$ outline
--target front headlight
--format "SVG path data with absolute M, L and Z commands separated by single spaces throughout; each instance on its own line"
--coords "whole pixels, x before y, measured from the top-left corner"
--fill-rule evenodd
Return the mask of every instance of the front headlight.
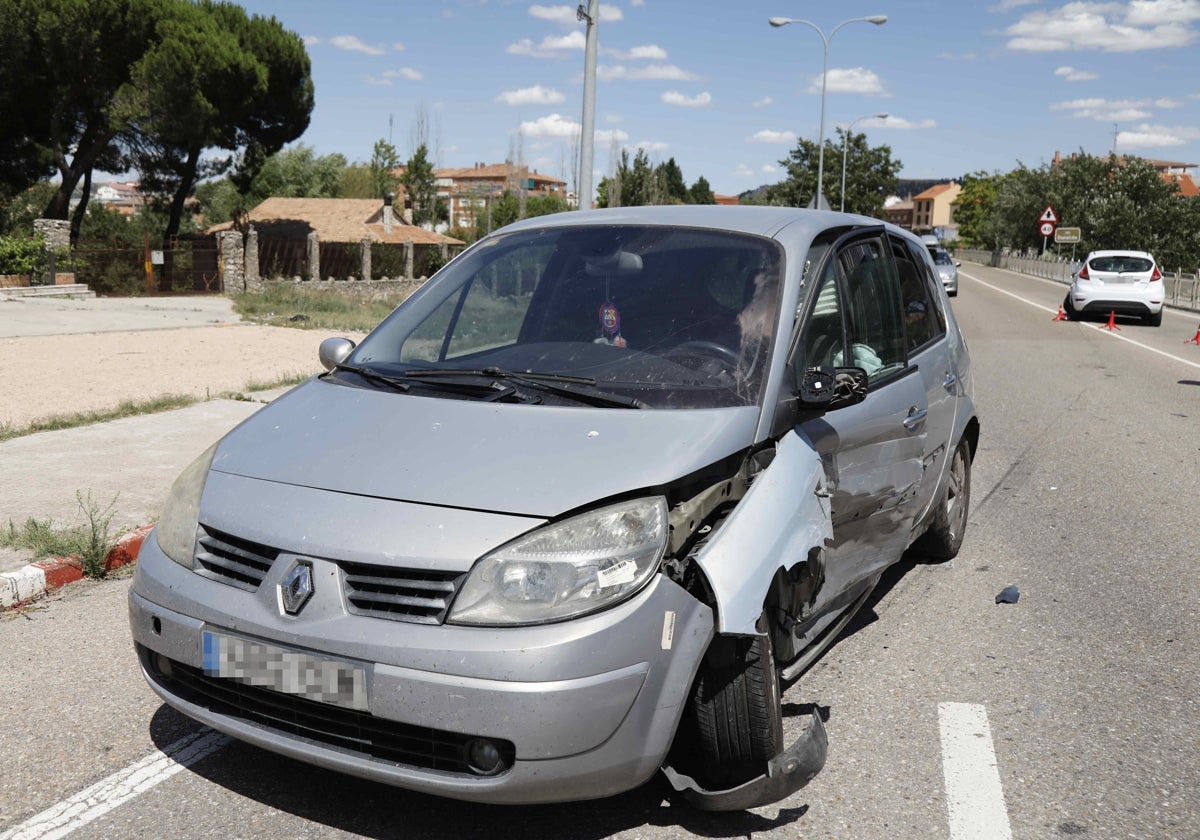
M 451 623 L 478 625 L 522 625 L 558 621 L 607 608 L 637 592 L 657 570 L 666 548 L 669 528 L 666 501 L 660 497 L 614 504 L 543 528 L 517 539 L 477 561 L 463 585 L 447 618 Z
M 214 444 L 183 471 L 173 484 L 154 532 L 159 546 L 166 555 L 181 564 L 191 568 L 198 521 L 198 514 L 202 492 L 218 444 Z

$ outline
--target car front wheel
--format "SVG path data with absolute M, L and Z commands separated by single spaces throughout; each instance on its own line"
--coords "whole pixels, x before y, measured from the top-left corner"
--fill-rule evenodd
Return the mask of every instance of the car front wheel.
M 752 637 L 731 637 L 714 640 L 714 644 L 725 647 L 709 653 L 694 686 L 691 704 L 696 719 L 698 747 L 706 781 L 723 788 L 735 787 L 765 772 L 765 763 L 781 752 L 784 748 L 780 691 L 770 632 Z

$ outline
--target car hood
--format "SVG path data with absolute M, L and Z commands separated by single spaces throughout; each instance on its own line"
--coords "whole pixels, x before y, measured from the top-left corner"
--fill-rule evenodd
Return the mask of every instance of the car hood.
M 686 410 L 628 409 L 501 404 L 409 395 L 356 388 L 313 379 L 280 397 L 229 433 L 220 443 L 211 468 L 219 472 L 311 488 L 407 502 L 550 518 L 607 497 L 668 484 L 751 445 L 759 411 L 757 407 Z

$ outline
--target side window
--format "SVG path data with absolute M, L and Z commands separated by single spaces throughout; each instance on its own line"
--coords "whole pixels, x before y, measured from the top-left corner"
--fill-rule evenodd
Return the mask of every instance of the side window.
M 827 265 L 816 292 L 813 308 L 804 329 L 801 341 L 801 363 L 804 367 L 833 366 L 835 357 L 840 360 L 844 355 L 845 346 L 841 299 L 838 282 L 840 267 L 837 260 L 831 260 Z
M 922 269 L 914 260 L 912 254 L 901 241 L 893 238 L 891 244 L 900 288 L 906 335 L 906 348 L 910 356 L 945 332 L 944 322 L 939 323 L 939 313 L 936 308 Z
M 873 384 L 904 368 L 906 361 L 905 330 L 900 307 L 900 296 L 894 261 L 884 252 L 882 240 L 872 238 L 850 243 L 836 256 L 846 283 L 844 297 L 850 345 L 848 354 L 834 360 L 834 365 L 858 366 L 868 371 L 868 383 Z
M 911 243 L 905 243 L 909 254 L 921 277 L 932 305 L 931 311 L 935 322 L 936 335 L 940 335 L 946 332 L 946 317 L 942 308 L 941 283 L 937 276 L 930 259 L 926 257 L 926 251 L 918 246 Z M 897 261 L 901 252 L 897 248 Z
M 535 251 L 529 249 L 510 252 L 484 265 L 462 289 L 445 300 L 432 316 L 407 338 L 401 350 L 401 361 L 438 361 L 468 355 L 482 350 L 516 343 L 539 280 L 554 249 L 548 248 Z

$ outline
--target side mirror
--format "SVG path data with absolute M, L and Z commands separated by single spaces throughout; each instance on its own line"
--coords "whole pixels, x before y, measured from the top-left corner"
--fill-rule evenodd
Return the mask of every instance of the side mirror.
M 322 341 L 319 347 L 319 359 L 324 368 L 328 371 L 344 361 L 356 347 L 355 342 L 345 338 L 331 337 Z
M 961 265 L 962 265 L 960 261 L 954 263 L 956 267 L 961 267 Z
M 852 367 L 824 367 L 808 367 L 798 378 L 798 402 L 801 407 L 833 410 L 857 404 L 865 400 L 868 383 L 868 375 L 864 368 Z

